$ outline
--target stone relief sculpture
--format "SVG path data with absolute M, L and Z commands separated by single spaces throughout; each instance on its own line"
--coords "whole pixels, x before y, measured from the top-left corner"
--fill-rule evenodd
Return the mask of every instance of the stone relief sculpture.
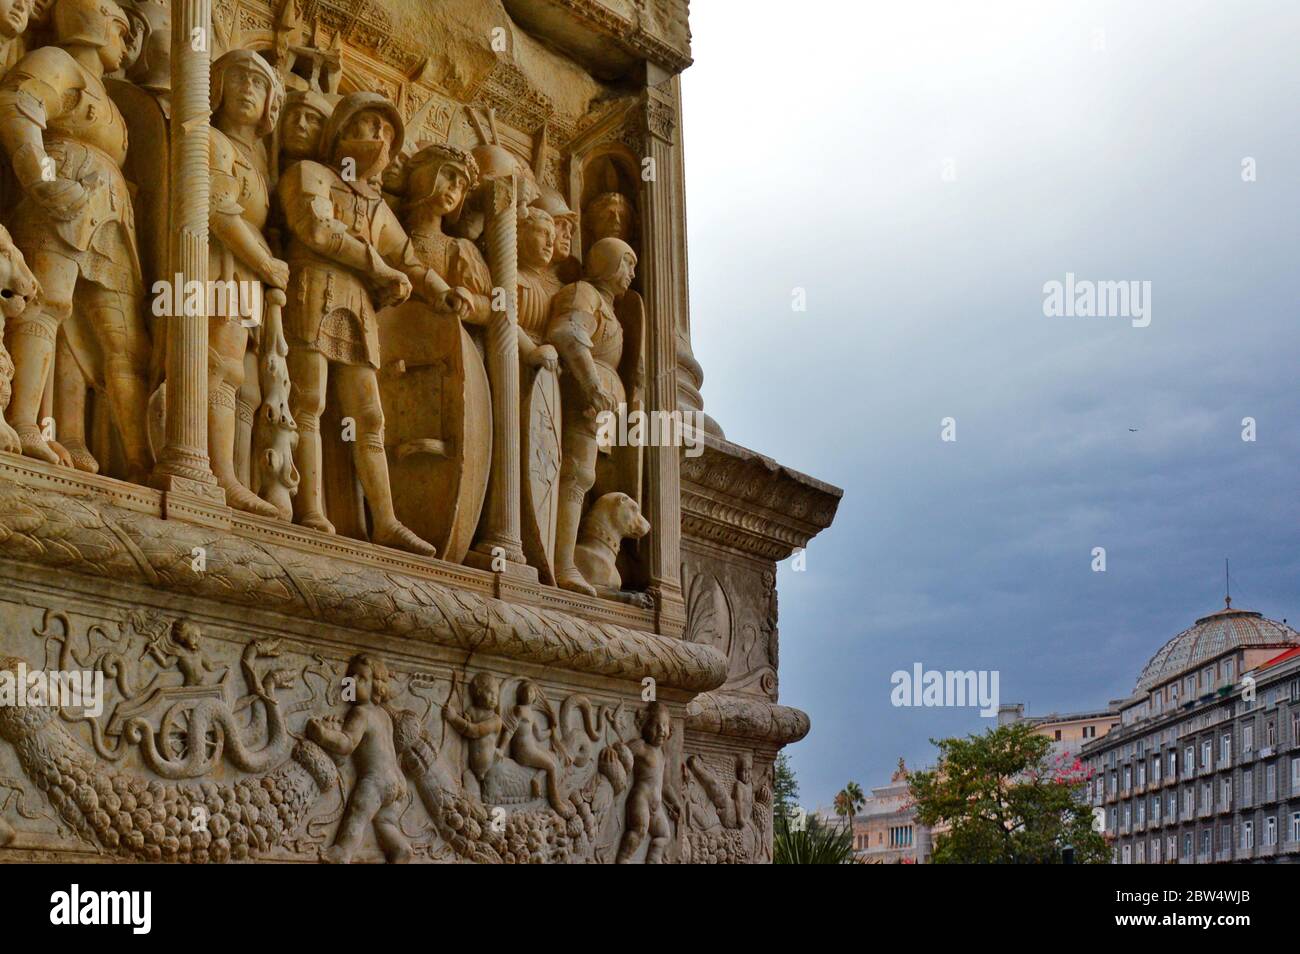
M 323 133 L 322 148 L 336 167 L 307 160 L 291 166 L 280 182 L 280 196 L 290 236 L 288 255 L 292 272 L 285 323 L 289 342 L 289 372 L 294 383 L 292 413 L 300 428 L 296 465 L 302 478 L 295 505 L 295 522 L 328 533 L 335 531 L 323 509 L 320 422 L 331 372 L 335 376 L 340 410 L 355 421 L 354 463 L 374 520 L 371 541 L 430 556 L 436 549 L 404 526 L 394 513 L 384 441 L 384 420 L 376 373 L 380 363 L 376 309 L 402 303 L 415 288 L 433 305 L 456 314 L 469 312 L 470 300 L 418 261 L 402 227 L 380 195 L 378 180 L 394 147 L 400 149 L 404 127 L 395 106 L 376 93 L 353 93 L 337 106 Z
M 775 703 L 775 603 L 719 568 L 709 573 L 729 614 L 726 639 L 710 638 L 705 602 L 683 603 L 682 533 L 707 525 L 727 547 L 771 561 L 830 521 L 826 492 L 807 493 L 817 517 L 774 529 L 790 479 L 749 508 L 749 480 L 731 479 L 747 450 L 712 444 L 710 511 L 686 513 L 678 451 L 601 436 L 602 414 L 677 408 L 680 363 L 690 364 L 674 78 L 688 63 L 683 0 L 664 0 L 629 25 L 598 17 L 538 18 L 528 60 L 498 55 L 458 26 L 436 52 L 396 27 L 395 0 L 275 0 L 0 0 L 0 571 L 0 859 L 219 863 L 252 861 L 562 863 L 770 860 L 771 750 L 809 730 L 806 716 Z M 102 678 L 102 707 L 63 699 L 7 704 L 19 674 L 44 669 Z M 591 65 L 584 50 L 620 48 L 626 66 Z M 635 163 L 652 155 L 665 176 L 643 186 Z M 424 14 L 445 26 L 454 15 L 435 4 Z M 199 308 L 175 307 L 199 287 Z
M 13 243 L 7 229 L 0 225 L 0 451 L 17 454 L 22 452 L 22 446 L 18 435 L 5 419 L 5 413 L 10 401 L 13 364 L 3 342 L 6 323 L 22 315 L 39 291 L 35 278 L 27 267 L 22 254 Z
M 230 507 L 269 517 L 281 516 L 280 509 L 255 495 L 237 476 L 236 457 L 243 458 L 246 473 L 251 449 L 253 415 L 263 402 L 258 354 L 274 355 L 280 328 L 265 329 L 261 287 L 283 293 L 289 278 L 289 265 L 274 255 L 263 234 L 270 207 L 268 160 L 263 141 L 275 128 L 285 95 L 279 76 L 262 57 L 248 50 L 232 50 L 212 64 L 213 127 L 210 133 L 210 277 L 226 294 L 213 297 L 218 312 L 209 317 L 208 439 L 212 469 Z M 276 468 L 262 472 L 275 482 Z
M 52 13 L 57 45 L 34 49 L 9 70 L 0 86 L 0 136 L 24 195 L 12 214 L 10 230 L 44 292 L 37 307 L 28 309 L 6 329 L 16 371 L 9 417 L 26 454 L 51 463 L 60 463 L 36 420 L 54 356 L 57 332 L 63 329 L 82 372 L 106 393 L 127 462 L 127 479 L 144 483 L 152 466 L 146 423 L 149 338 L 141 316 L 141 278 L 130 195 L 121 171 L 128 145 L 126 124 L 103 84 L 104 73 L 121 67 L 130 23 L 112 0 L 59 0 Z
M 560 354 L 566 373 L 562 399 L 564 411 L 562 460 L 554 562 L 556 583 L 561 587 L 595 596 L 595 586 L 583 577 L 575 562 L 575 551 L 585 495 L 596 483 L 596 462 L 602 450 L 597 441 L 597 418 L 601 413 L 615 414 L 626 401 L 628 386 L 620 375 L 624 343 L 623 327 L 613 308 L 628 290 L 635 273 L 636 255 L 624 241 L 613 237 L 600 240 L 588 252 L 585 280 L 565 287 L 555 296 L 547 337 Z

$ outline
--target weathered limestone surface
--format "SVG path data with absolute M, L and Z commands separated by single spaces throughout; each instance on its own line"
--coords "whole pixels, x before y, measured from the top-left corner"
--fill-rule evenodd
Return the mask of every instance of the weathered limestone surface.
M 840 491 L 729 442 L 702 410 L 702 371 L 690 351 L 678 73 L 691 64 L 686 0 L 128 0 L 45 0 L 0 29 L 0 319 L 0 861 L 632 863 L 771 861 L 773 758 L 810 730 L 807 715 L 778 701 L 776 565 L 832 522 Z

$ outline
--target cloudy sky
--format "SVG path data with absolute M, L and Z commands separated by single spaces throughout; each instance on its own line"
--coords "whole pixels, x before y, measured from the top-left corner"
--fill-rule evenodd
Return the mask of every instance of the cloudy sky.
M 928 738 L 984 730 L 976 710 L 893 708 L 890 674 L 919 662 L 929 669 L 999 670 L 1002 702 L 1025 702 L 1033 714 L 1090 708 L 1129 693 L 1146 659 L 1179 630 L 1222 605 L 1225 556 L 1231 558 L 1234 604 L 1300 621 L 1300 401 L 1297 395 L 1300 197 L 1300 7 L 1290 0 L 1096 2 L 931 0 L 797 3 L 696 1 L 691 7 L 695 63 L 683 77 L 693 346 L 706 371 L 705 404 L 734 440 L 845 489 L 836 524 L 809 546 L 806 572 L 781 565 L 781 699 L 810 713 L 813 732 L 790 751 L 807 807 L 827 804 L 846 780 L 883 785 L 900 755 L 916 766 L 933 758 Z M 1069 274 L 1085 280 L 1151 282 L 1151 321 L 1044 317 L 1044 284 Z M 941 441 L 942 418 L 956 419 L 956 442 Z M 1093 547 L 1106 548 L 1106 572 L 1092 572 Z M 1242 441 L 1243 417 L 1257 421 L 1257 441 Z M 795 288 L 806 290 L 807 311 L 791 308 Z

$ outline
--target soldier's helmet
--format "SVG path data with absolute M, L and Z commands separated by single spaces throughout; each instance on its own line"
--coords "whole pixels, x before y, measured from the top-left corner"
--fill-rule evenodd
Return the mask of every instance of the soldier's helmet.
M 479 181 L 479 168 L 475 157 L 466 150 L 447 144 L 434 143 L 424 146 L 407 161 L 406 180 L 407 208 L 417 206 L 429 196 L 436 182 L 439 171 L 446 165 L 455 165 L 463 171 L 469 182 L 458 206 L 446 215 L 446 219 L 453 223 L 458 220 L 467 197 L 477 188 Z
M 560 192 L 550 186 L 539 185 L 539 196 L 531 204 L 550 214 L 554 220 L 565 220 L 576 223 L 578 217 L 576 212 L 570 209 Z
M 274 130 L 285 100 L 285 88 L 278 72 L 258 53 L 245 49 L 233 49 L 224 54 L 212 64 L 210 77 L 211 109 L 213 116 L 217 116 L 222 103 L 226 73 L 235 66 L 241 66 L 257 71 L 268 80 L 268 92 L 263 111 L 257 126 L 257 135 L 264 138 Z
M 338 141 L 351 120 L 360 113 L 367 111 L 379 111 L 394 128 L 394 138 L 389 151 L 390 158 L 401 154 L 405 133 L 404 122 L 396 106 L 382 94 L 368 91 L 358 91 L 347 94 L 337 105 L 328 120 L 322 135 L 322 155 L 331 160 L 335 157 Z
M 625 255 L 630 254 L 635 262 L 637 257 L 635 251 L 625 241 L 612 237 L 606 237 L 594 243 L 588 253 L 585 272 L 588 280 L 595 281 L 608 280 L 616 275 Z
M 109 45 L 114 22 L 119 23 L 124 30 L 129 31 L 130 24 L 124 11 L 112 0 L 58 0 L 53 12 L 53 21 L 57 43 L 62 46 L 73 45 L 87 45 L 97 48 Z

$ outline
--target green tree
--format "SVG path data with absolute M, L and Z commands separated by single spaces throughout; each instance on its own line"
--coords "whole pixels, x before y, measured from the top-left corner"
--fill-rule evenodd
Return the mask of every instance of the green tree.
M 865 804 L 865 797 L 861 788 L 855 781 L 849 781 L 843 789 L 834 798 L 834 809 L 837 815 L 844 817 L 846 821 L 846 829 L 852 836 L 852 819 Z
M 798 806 L 799 789 L 796 777 L 785 751 L 777 755 L 774 766 L 773 805 L 775 818 L 792 818 Z
M 940 758 L 933 770 L 912 772 L 909 779 L 918 822 L 930 827 L 949 825 L 949 831 L 938 838 L 932 857 L 933 863 L 1061 863 L 1064 847 L 1072 846 L 1076 863 L 1108 863 L 1111 853 L 1103 837 L 1093 830 L 1093 814 L 1080 795 L 1089 775 L 1076 758 L 1053 758 L 1051 740 L 1034 733 L 1030 725 L 1019 723 L 988 730 L 985 734 L 931 741 L 939 748 Z

